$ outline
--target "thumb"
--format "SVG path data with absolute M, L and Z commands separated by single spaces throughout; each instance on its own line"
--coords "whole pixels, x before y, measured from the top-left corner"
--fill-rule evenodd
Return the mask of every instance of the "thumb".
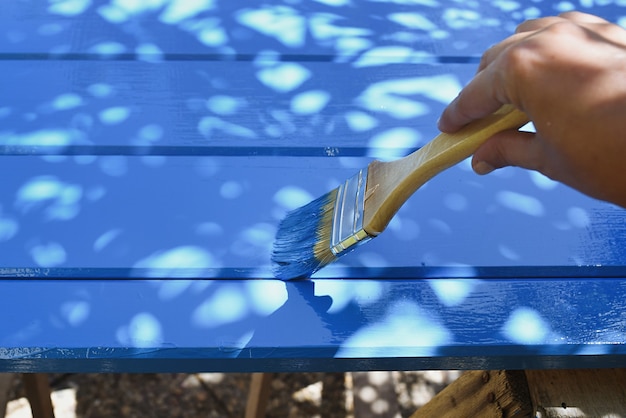
M 474 154 L 472 161 L 472 168 L 478 174 L 482 175 L 490 173 L 496 169 L 508 166 L 516 166 L 533 170 L 538 170 L 544 157 L 544 153 L 539 142 L 534 133 L 510 130 L 501 132 L 493 136 L 482 145 L 478 149 Z

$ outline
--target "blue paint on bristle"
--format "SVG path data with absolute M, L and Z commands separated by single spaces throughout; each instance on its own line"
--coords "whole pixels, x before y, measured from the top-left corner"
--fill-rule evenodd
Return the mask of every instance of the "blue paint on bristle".
M 272 257 L 274 276 L 283 280 L 298 279 L 310 277 L 313 273 L 336 259 L 330 248 L 330 238 L 332 231 L 332 217 L 337 194 L 336 189 L 302 207 L 288 213 L 279 225 L 273 248 Z

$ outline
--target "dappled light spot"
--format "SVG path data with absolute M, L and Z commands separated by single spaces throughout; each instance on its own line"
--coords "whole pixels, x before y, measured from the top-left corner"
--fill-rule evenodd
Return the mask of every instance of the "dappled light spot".
M 235 322 L 244 318 L 247 314 L 249 308 L 245 296 L 240 292 L 236 286 L 232 286 L 224 285 L 215 291 L 213 295 L 194 310 L 191 319 L 196 326 L 204 328 L 211 328 Z
M 66 302 L 61 305 L 61 311 L 66 321 L 72 326 L 78 326 L 84 323 L 88 319 L 90 312 L 90 306 L 88 302 L 82 301 L 72 301 L 70 302 Z
M 483 26 L 496 26 L 500 23 L 495 19 L 486 19 L 477 11 L 466 8 L 463 9 L 451 7 L 444 9 L 443 16 L 442 15 L 444 21 L 448 27 L 456 30 L 469 29 L 477 29 Z
M 400 119 L 424 115 L 429 112 L 429 106 L 401 96 L 420 95 L 428 99 L 446 104 L 456 97 L 462 86 L 457 76 L 447 74 L 430 77 L 417 77 L 398 79 L 390 79 L 372 84 L 359 96 L 358 101 L 366 108 L 372 111 L 387 113 Z M 412 111 L 408 103 L 413 103 Z
M 33 146 L 52 147 L 63 147 L 69 145 L 73 142 L 77 134 L 68 130 L 45 129 L 21 134 L 10 135 L 4 138 L 0 137 L 0 142 L 13 145 Z
M 104 5 L 99 7 L 97 11 L 100 16 L 108 22 L 116 24 L 125 22 L 129 17 L 127 13 L 122 9 L 113 5 Z
M 209 275 L 208 269 L 220 267 L 217 261 L 211 253 L 200 247 L 192 246 L 181 246 L 168 250 L 158 251 L 136 262 L 133 267 L 137 269 L 146 270 L 140 274 L 148 277 L 199 277 Z
M 532 196 L 512 191 L 499 191 L 496 198 L 499 203 L 506 208 L 531 216 L 540 217 L 544 215 L 545 211 L 543 203 L 538 199 Z
M 335 7 L 338 7 L 350 5 L 352 0 L 314 0 L 316 1 L 323 4 Z
M 280 93 L 287 93 L 297 88 L 313 75 L 306 67 L 296 63 L 284 63 L 271 67 L 263 68 L 257 72 L 257 76 L 258 80 L 268 87 Z
M 372 42 L 367 39 L 361 37 L 353 36 L 345 36 L 341 37 L 335 41 L 335 47 L 339 56 L 338 61 L 347 61 L 351 57 L 358 55 L 360 52 L 369 48 L 372 46 Z
M 211 10 L 215 8 L 216 0 L 169 0 L 167 7 L 162 13 L 159 18 L 163 23 L 174 24 L 180 23 L 187 19 L 190 19 L 205 11 Z
M 52 220 L 70 220 L 76 217 L 80 210 L 79 204 L 83 194 L 82 187 L 77 185 L 65 185 L 61 192 L 54 203 L 48 207 L 46 211 L 47 219 Z
M 64 248 L 60 243 L 54 242 L 49 242 L 51 243 L 36 245 L 30 249 L 30 253 L 32 258 L 37 265 L 41 267 L 56 267 L 65 263 L 67 258 L 67 254 Z
M 442 233 L 446 235 L 451 235 L 453 232 L 452 228 L 450 225 L 450 223 L 445 221 L 441 219 L 437 219 L 433 218 L 428 220 L 428 225 L 435 231 L 439 233 Z
M 459 212 L 467 209 L 468 203 L 467 199 L 464 195 L 457 193 L 448 193 L 444 198 L 444 206 L 451 210 Z
M 263 258 L 264 259 L 269 260 L 269 256 L 276 231 L 276 226 L 271 224 L 263 223 L 258 223 L 244 229 L 238 236 L 231 247 L 231 251 L 238 255 L 255 259 Z
M 450 333 L 431 312 L 427 313 L 422 310 L 412 302 L 398 301 L 391 306 L 385 316 L 378 321 L 360 329 L 347 339 L 334 357 L 363 357 L 426 356 L 435 354 L 437 347 L 449 343 L 451 339 Z
M 251 310 L 255 312 L 257 315 L 267 316 L 276 311 L 287 302 L 288 296 L 285 283 L 280 281 L 275 281 L 269 282 L 258 280 L 251 280 L 246 282 L 248 304 Z
M 47 220 L 68 220 L 74 218 L 77 214 L 79 210 L 79 203 L 82 197 L 82 187 L 77 185 L 68 184 L 60 181 L 55 177 L 51 176 L 40 176 L 32 179 L 20 188 L 17 193 L 16 205 L 24 214 L 36 208 L 45 207 L 45 212 Z
M 413 219 L 400 216 L 401 215 L 396 214 L 392 219 L 387 228 L 394 234 L 395 238 L 405 241 L 415 240 L 420 234 L 420 227 L 418 222 Z
M 287 47 L 298 48 L 304 46 L 306 31 L 306 21 L 304 17 L 300 15 L 298 11 L 288 6 L 271 6 L 267 5 L 256 9 L 245 9 L 236 13 L 236 18 L 241 24 L 253 29 L 262 34 L 272 37 Z
M 72 93 L 67 93 L 57 96 L 52 102 L 52 107 L 57 110 L 66 110 L 74 108 L 82 105 L 83 101 L 82 97 L 76 94 Z
M 143 43 L 136 47 L 135 51 L 139 60 L 147 62 L 151 62 L 155 63 L 163 61 L 163 52 L 157 45 L 150 43 Z
M 378 126 L 379 122 L 376 118 L 372 116 L 367 113 L 358 111 L 345 112 L 344 116 L 349 127 L 352 131 L 359 132 L 367 131 L 372 129 Z
M 19 229 L 18 223 L 14 220 L 9 218 L 3 217 L 0 214 L 0 242 L 4 241 L 8 241 L 16 235 Z
M 293 210 L 305 205 L 313 200 L 314 196 L 304 189 L 296 186 L 285 186 L 278 190 L 273 197 L 273 201 L 287 210 Z
M 503 327 L 503 332 L 505 336 L 513 342 L 520 344 L 539 344 L 545 342 L 550 331 L 549 326 L 539 313 L 533 309 L 523 307 L 517 309 L 512 312 Z
M 106 57 L 118 55 L 125 53 L 127 50 L 126 46 L 120 43 L 110 41 L 112 42 L 102 42 L 92 46 L 88 51 L 92 53 L 101 55 L 102 57 Z
M 560 13 L 571 11 L 576 9 L 576 5 L 569 1 L 561 1 L 556 3 L 554 6 L 556 10 Z M 587 7 L 593 7 L 593 0 L 591 1 L 587 1 L 588 4 Z M 585 3 L 585 1 L 584 0 L 579 3 Z
M 497 7 L 504 12 L 511 12 L 520 8 L 521 7 L 520 2 L 512 0 L 496 0 L 492 2 L 492 4 Z
M 478 281 L 474 279 L 461 279 L 443 278 L 441 279 L 437 279 L 429 280 L 428 282 L 440 301 L 446 306 L 449 307 L 458 306 L 464 303 L 478 283 Z
M 216 117 L 204 117 L 199 121 L 198 130 L 201 134 L 209 139 L 215 137 L 219 138 L 222 134 L 227 134 L 239 137 L 248 138 L 256 138 L 257 136 L 256 132 L 249 128 L 236 124 L 228 122 Z
M 122 156 L 103 156 L 98 159 L 98 164 L 102 172 L 112 177 L 120 177 L 125 175 L 128 171 L 128 157 Z
M 100 120 L 103 124 L 110 125 L 114 125 L 119 124 L 125 121 L 130 115 L 130 108 L 123 106 L 117 106 L 115 107 L 111 107 L 101 111 L 98 116 Z
M 398 127 L 389 129 L 373 136 L 370 140 L 368 146 L 368 156 L 382 160 L 393 160 L 404 156 L 415 148 L 419 144 L 421 137 L 417 129 Z
M 433 22 L 421 13 L 411 12 L 400 12 L 398 13 L 392 13 L 388 15 L 389 20 L 402 25 L 408 28 L 421 30 L 426 32 L 437 30 L 438 28 Z
M 139 348 L 151 348 L 160 346 L 163 342 L 163 330 L 160 321 L 151 313 L 144 312 L 135 315 L 126 326 L 120 327 L 116 332 L 117 339 L 121 344 Z
M 114 90 L 112 86 L 108 84 L 102 83 L 97 83 L 88 85 L 87 90 L 92 96 L 100 98 L 108 97 L 112 94 Z
M 196 31 L 196 35 L 198 40 L 205 45 L 212 47 L 219 47 L 227 44 L 229 40 L 227 33 L 220 25 L 219 20 L 215 19 L 206 19 L 193 26 Z
M 552 190 L 556 188 L 559 184 L 559 183 L 555 181 L 536 171 L 528 171 L 528 175 L 529 175 L 532 182 L 535 185 L 540 189 L 545 190 Z
M 587 211 L 580 207 L 570 207 L 567 211 L 567 217 L 569 221 L 574 227 L 579 228 L 585 228 L 589 226 L 591 222 L 590 217 Z
M 223 95 L 210 96 L 206 103 L 209 110 L 214 113 L 223 116 L 236 114 L 243 107 L 246 105 L 245 99 L 231 96 Z
M 139 131 L 138 135 L 140 139 L 150 142 L 155 142 L 163 138 L 164 130 L 162 126 L 157 124 L 151 124 L 143 126 Z
M 91 187 L 86 190 L 85 195 L 86 199 L 87 199 L 92 202 L 96 202 L 102 199 L 106 194 L 107 193 L 105 188 L 101 186 L 94 186 L 96 187 Z
M 112 229 L 102 234 L 94 241 L 93 248 L 94 252 L 100 252 L 106 248 L 111 243 L 120 235 L 122 234 L 122 230 L 118 228 Z
M 302 115 L 310 115 L 318 113 L 326 106 L 330 99 L 330 95 L 328 92 L 320 90 L 312 90 L 295 95 L 292 99 L 290 105 L 292 112 Z
M 379 47 L 376 47 L 369 50 L 360 56 L 358 60 L 353 64 L 355 68 L 378 66 L 384 65 L 406 63 L 411 61 L 416 52 L 411 48 L 400 46 L 383 46 Z
M 197 225 L 195 229 L 196 233 L 201 236 L 212 237 L 216 237 L 222 235 L 224 231 L 223 227 L 219 223 L 215 222 L 204 222 Z
M 521 258 L 520 254 L 508 246 L 503 244 L 499 244 L 498 246 L 498 250 L 501 255 L 505 258 L 512 261 L 519 261 Z
M 349 303 L 354 302 L 363 305 L 368 305 L 374 303 L 382 297 L 385 288 L 383 284 L 377 281 L 368 280 L 335 281 L 319 280 L 315 282 L 315 296 L 330 296 L 332 303 L 331 307 L 328 309 L 328 313 L 337 313 L 342 311 Z
M 220 194 L 222 198 L 227 199 L 234 199 L 239 197 L 243 194 L 244 189 L 241 183 L 236 181 L 227 181 L 221 185 L 220 190 Z
M 56 14 L 70 17 L 79 15 L 83 13 L 88 9 L 91 4 L 91 0 L 49 0 L 48 11 L 53 14 Z

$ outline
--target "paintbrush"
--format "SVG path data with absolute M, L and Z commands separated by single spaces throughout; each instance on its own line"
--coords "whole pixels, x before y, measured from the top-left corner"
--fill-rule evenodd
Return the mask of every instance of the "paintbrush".
M 398 210 L 414 192 L 435 175 L 471 156 L 485 141 L 498 132 L 511 129 L 518 129 L 528 122 L 528 117 L 522 112 L 509 105 L 505 105 L 492 115 L 473 122 L 453 134 L 441 133 L 423 147 L 403 158 L 389 162 L 373 161 L 365 168 L 334 190 L 302 207 L 289 212 L 279 225 L 273 247 L 272 258 L 275 277 L 285 280 L 305 278 L 362 244 L 379 235 L 386 227 Z

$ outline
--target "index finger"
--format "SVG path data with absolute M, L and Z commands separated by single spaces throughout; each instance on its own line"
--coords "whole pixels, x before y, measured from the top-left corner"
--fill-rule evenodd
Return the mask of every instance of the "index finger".
M 501 75 L 494 70 L 494 66 L 490 65 L 477 73 L 473 79 L 467 84 L 459 94 L 448 106 L 443 112 L 438 122 L 439 129 L 444 132 L 454 132 L 474 120 L 482 118 L 494 112 L 503 105 L 511 102 L 506 93 Z

